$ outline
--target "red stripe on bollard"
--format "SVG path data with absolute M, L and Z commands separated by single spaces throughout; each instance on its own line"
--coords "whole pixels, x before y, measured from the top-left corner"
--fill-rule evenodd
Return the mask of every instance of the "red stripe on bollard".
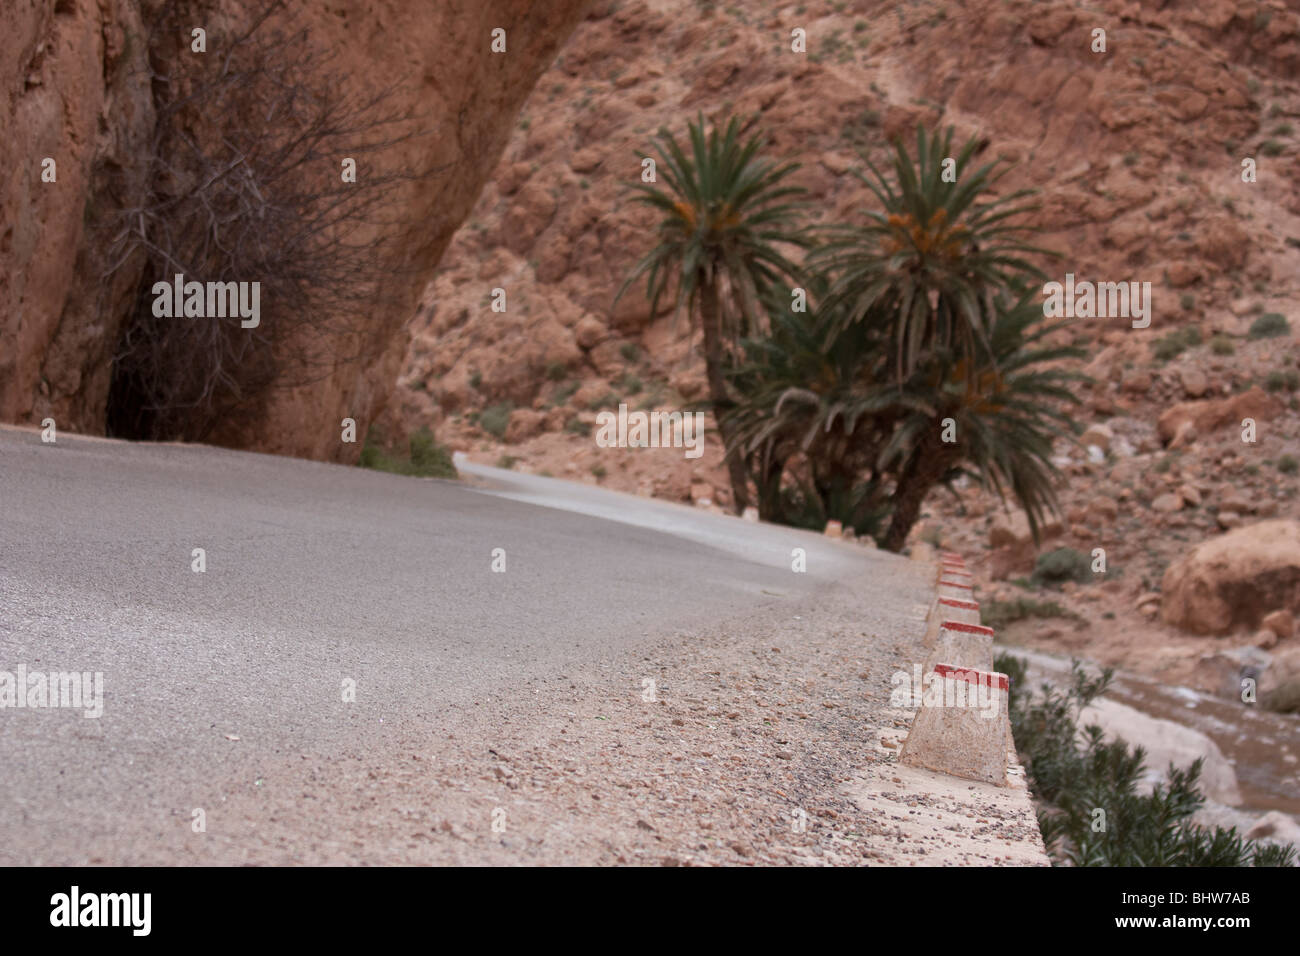
M 968 683 L 979 684 L 1007 692 L 1009 688 L 1009 680 L 1007 675 L 994 672 L 986 672 L 965 668 L 960 668 L 945 664 L 937 664 L 934 669 L 934 673 L 940 677 L 964 681 Z

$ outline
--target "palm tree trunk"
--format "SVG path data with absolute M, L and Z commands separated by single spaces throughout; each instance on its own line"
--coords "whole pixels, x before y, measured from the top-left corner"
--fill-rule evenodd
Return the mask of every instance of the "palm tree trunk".
M 926 437 L 916 449 L 900 475 L 893 499 L 894 507 L 890 524 L 881 546 L 885 551 L 898 552 L 903 546 L 912 528 L 918 519 L 923 503 L 929 492 L 948 470 L 956 456 L 957 445 L 940 442 L 937 422 L 932 437 Z
M 728 429 L 721 420 L 730 401 L 725 377 L 726 359 L 723 343 L 718 287 L 712 276 L 706 275 L 702 280 L 700 290 L 701 325 L 708 389 L 715 410 L 714 417 L 725 449 L 729 451 L 732 446 Z M 748 478 L 743 456 L 738 453 L 727 458 L 735 514 L 740 514 L 749 503 Z

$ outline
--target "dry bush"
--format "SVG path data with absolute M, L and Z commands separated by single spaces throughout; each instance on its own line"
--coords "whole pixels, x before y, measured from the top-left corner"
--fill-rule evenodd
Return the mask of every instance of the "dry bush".
M 436 174 L 436 169 L 398 169 L 388 151 L 433 132 L 420 116 L 390 107 L 395 87 L 367 90 L 355 78 L 339 73 L 332 53 L 315 46 L 283 0 L 270 0 L 238 29 L 225 29 L 209 2 L 168 4 L 159 10 L 150 30 L 149 57 L 157 120 L 148 156 L 150 189 L 144 203 L 120 211 L 110 223 L 111 272 L 147 257 L 134 310 L 125 321 L 114 361 L 108 408 L 108 433 L 130 438 L 200 440 L 228 416 L 253 415 L 270 389 L 300 387 L 343 363 L 367 360 L 382 352 L 385 342 L 366 331 L 366 316 L 394 306 L 385 284 L 395 278 L 384 245 L 410 225 L 397 207 L 403 183 Z M 241 328 L 240 318 L 155 318 L 153 285 L 180 272 L 187 281 L 261 282 L 261 322 L 257 328 Z M 209 23 L 206 54 L 190 52 L 190 28 Z M 357 160 L 357 183 L 341 181 L 344 157 Z

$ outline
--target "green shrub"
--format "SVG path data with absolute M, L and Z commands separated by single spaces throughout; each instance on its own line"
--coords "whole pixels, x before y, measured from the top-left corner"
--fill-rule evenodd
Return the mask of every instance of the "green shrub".
M 1285 391 L 1295 392 L 1300 386 L 1300 373 L 1293 369 L 1274 370 L 1267 376 L 1265 384 L 1267 389 L 1272 392 Z
M 1036 618 L 1048 619 L 1053 618 L 1076 619 L 1076 615 L 1055 601 L 1041 601 L 1027 597 L 1016 597 L 1009 601 L 993 600 L 981 603 L 981 623 L 996 630 L 1017 621 Z
M 567 370 L 564 363 L 556 361 L 548 364 L 545 371 L 545 375 L 548 380 L 554 382 L 560 381 L 565 377 Z
M 1190 347 L 1201 344 L 1201 335 L 1199 329 L 1194 325 L 1169 332 L 1154 343 L 1153 348 L 1153 354 L 1158 360 L 1168 361 L 1174 358 Z
M 477 371 L 472 372 L 468 380 L 470 387 L 476 390 L 479 388 L 482 382 L 482 376 L 481 372 L 476 370 Z
M 1093 724 L 1079 730 L 1080 711 L 1110 687 L 1112 670 L 1090 678 L 1075 661 L 1070 685 L 1063 691 L 1044 685 L 1036 696 L 1025 687 L 1025 668 L 1018 659 L 1004 653 L 996 658 L 994 668 L 1010 677 L 1009 714 L 1015 745 L 1026 770 L 1028 786 L 1041 806 L 1037 813 L 1044 841 L 1055 865 L 1090 866 L 1293 866 L 1297 854 L 1293 848 L 1246 840 L 1234 828 L 1204 827 L 1191 822 L 1191 817 L 1206 801 L 1198 786 L 1203 761 L 1198 760 L 1185 770 L 1170 766 L 1167 781 L 1143 796 L 1137 790 L 1145 772 L 1145 752 L 1117 739 L 1106 743 L 1101 729 Z M 1104 810 L 1104 826 L 1096 826 L 1102 819 L 1095 811 Z
M 565 426 L 565 431 L 569 433 L 581 436 L 589 436 L 591 432 L 591 425 L 582 421 L 576 416 L 569 419 Z
M 620 385 L 626 395 L 631 396 L 639 394 L 643 388 L 643 384 L 639 377 L 629 373 L 622 378 Z
M 431 431 L 425 426 L 409 437 L 406 457 L 388 452 L 376 429 L 370 429 L 363 445 L 359 463 L 361 467 L 397 474 L 421 477 L 458 478 L 458 473 L 454 465 L 451 453 L 445 446 L 437 443 Z
M 1295 456 L 1288 454 L 1284 454 L 1278 461 L 1276 466 L 1279 472 L 1286 474 L 1293 474 L 1300 470 L 1300 463 Z
M 1057 586 L 1067 580 L 1081 583 L 1089 581 L 1094 577 L 1089 556 L 1072 548 L 1063 547 L 1038 555 L 1031 581 L 1037 586 Z
M 1284 336 L 1290 333 L 1289 323 L 1285 316 L 1280 313 L 1266 313 L 1261 315 L 1252 323 L 1248 334 L 1250 339 L 1254 340 Z
M 620 346 L 620 354 L 627 362 L 635 362 L 639 359 L 640 353 L 636 344 L 629 342 Z
M 415 475 L 434 477 L 458 477 L 451 454 L 447 447 L 437 443 L 431 431 L 427 428 L 422 428 L 409 437 L 408 447 L 411 466 Z
M 1216 335 L 1211 340 L 1209 344 L 1212 352 L 1217 355 L 1224 356 L 1234 355 L 1235 347 L 1231 340 L 1225 336 L 1221 335 Z
M 520 458 L 510 455 L 501 455 L 496 463 L 496 467 L 508 470 L 513 469 L 518 462 Z
M 504 438 L 513 406 L 509 403 L 500 403 L 488 407 L 482 410 L 478 417 L 478 426 L 498 439 Z

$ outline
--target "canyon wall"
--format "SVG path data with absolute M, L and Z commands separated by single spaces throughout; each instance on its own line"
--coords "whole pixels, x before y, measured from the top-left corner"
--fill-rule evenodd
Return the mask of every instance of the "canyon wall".
M 149 275 L 144 254 L 116 257 L 110 227 L 146 199 L 149 171 L 143 157 L 153 141 L 158 120 L 158 46 L 152 33 L 176 5 L 124 0 L 4 0 L 5 33 L 0 38 L 0 74 L 7 86 L 0 110 L 0 158 L 11 173 L 0 187 L 0 421 L 31 424 L 51 416 L 62 429 L 103 434 L 114 356 L 124 322 L 146 286 L 165 276 Z M 356 7 L 315 1 L 288 5 L 294 22 L 358 90 L 394 89 L 385 110 L 419 116 L 422 127 L 376 160 L 379 170 L 430 169 L 433 174 L 396 181 L 389 199 L 403 214 L 377 246 L 389 279 L 383 302 L 355 317 L 374 347 L 363 362 L 338 364 L 304 386 L 268 391 L 245 421 L 224 422 L 209 439 L 222 444 L 324 459 L 354 459 L 358 446 L 340 443 L 340 419 L 354 417 L 360 434 L 386 403 L 407 348 L 406 324 L 439 258 L 472 205 L 507 141 L 518 109 L 588 6 L 588 0 L 454 0 L 432 4 L 410 0 L 379 0 Z M 256 8 L 231 0 L 218 0 L 182 8 L 214 37 L 234 35 L 246 28 Z M 221 48 L 194 54 L 183 35 L 174 42 L 175 55 L 221 57 Z M 492 31 L 504 29 L 506 52 L 492 52 Z M 336 176 L 339 160 L 323 158 Z

